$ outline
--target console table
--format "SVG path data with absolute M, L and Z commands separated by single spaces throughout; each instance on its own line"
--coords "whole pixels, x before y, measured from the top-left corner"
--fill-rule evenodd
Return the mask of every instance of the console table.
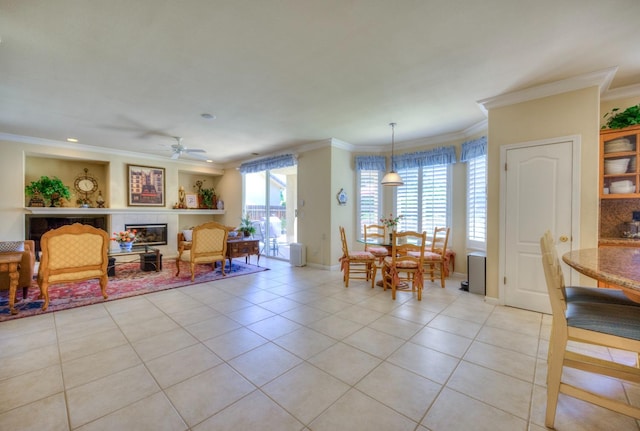
M 249 263 L 249 256 L 253 255 L 257 255 L 257 264 L 259 267 L 259 260 L 260 256 L 259 249 L 259 239 L 232 238 L 227 240 L 227 255 L 230 267 L 233 258 L 245 257 L 245 262 Z

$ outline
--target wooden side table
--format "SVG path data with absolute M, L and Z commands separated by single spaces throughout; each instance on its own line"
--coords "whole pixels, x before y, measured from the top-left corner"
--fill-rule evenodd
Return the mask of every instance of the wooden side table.
M 259 260 L 260 256 L 259 249 L 259 239 L 242 239 L 227 239 L 227 255 L 229 262 L 230 267 L 233 258 L 245 257 L 245 262 L 249 263 L 248 262 L 249 256 L 253 255 L 257 255 L 257 261 L 256 263 L 259 267 Z
M 19 278 L 19 267 L 22 260 L 23 252 L 8 252 L 4 253 L 0 253 L 0 272 L 8 272 L 10 280 L 9 303 L 10 313 L 13 315 L 17 314 L 17 310 L 14 308 L 16 291 Z

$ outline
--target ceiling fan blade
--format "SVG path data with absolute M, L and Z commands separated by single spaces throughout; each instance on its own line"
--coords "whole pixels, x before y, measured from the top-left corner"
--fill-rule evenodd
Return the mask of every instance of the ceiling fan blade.
M 201 149 L 189 149 L 185 148 L 184 151 L 190 153 L 205 153 L 205 150 Z
M 171 157 L 172 160 L 175 160 L 179 158 L 180 157 L 180 153 L 178 152 L 174 152 Z
M 202 160 L 209 160 L 210 158 L 210 157 L 204 154 L 200 154 L 199 152 L 195 153 L 188 152 L 184 154 L 188 157 L 197 159 Z

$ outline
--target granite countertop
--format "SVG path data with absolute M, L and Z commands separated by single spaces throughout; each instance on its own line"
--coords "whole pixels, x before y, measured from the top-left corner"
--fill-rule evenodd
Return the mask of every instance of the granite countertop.
M 640 288 L 640 244 L 633 247 L 605 247 L 575 250 L 563 255 L 563 261 L 576 270 L 581 273 L 595 279 L 639 292 Z
M 599 246 L 610 246 L 631 247 L 640 247 L 640 238 L 626 238 L 614 237 L 612 238 L 600 238 L 598 242 Z

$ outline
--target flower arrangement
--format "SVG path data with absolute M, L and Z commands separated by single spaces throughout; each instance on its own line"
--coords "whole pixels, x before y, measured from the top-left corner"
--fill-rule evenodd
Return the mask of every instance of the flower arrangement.
M 384 217 L 380 219 L 380 222 L 388 228 L 394 230 L 396 229 L 398 225 L 400 220 L 403 216 L 401 215 L 394 217 L 393 214 L 390 214 L 389 217 Z
M 131 230 L 125 230 L 127 231 L 114 232 L 113 235 L 114 235 L 111 239 L 111 240 L 119 243 L 131 243 L 135 242 L 136 238 L 137 231 L 135 230 L 129 231 Z

